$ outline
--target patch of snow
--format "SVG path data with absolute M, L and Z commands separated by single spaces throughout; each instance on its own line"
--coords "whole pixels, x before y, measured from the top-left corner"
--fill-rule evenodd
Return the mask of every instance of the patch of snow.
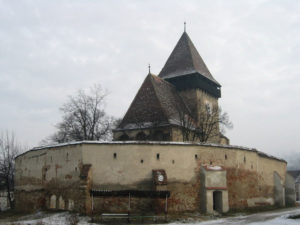
M 69 220 L 68 219 L 71 214 L 67 212 L 51 214 L 47 214 L 39 212 L 37 213 L 32 215 L 26 216 L 22 219 L 18 221 L 12 222 L 11 223 L 11 224 L 25 225 L 31 224 L 29 225 L 34 225 L 38 224 L 42 222 L 43 224 L 44 225 L 67 225 L 69 224 Z M 92 223 L 89 223 L 90 218 L 88 217 L 78 217 L 79 220 L 78 225 L 96 225 Z M 8 225 L 10 224 L 10 223 L 6 222 L 4 223 Z M 33 218 L 31 219 L 27 218 L 29 217 Z M 0 224 L 2 224 L 1 221 Z
M 286 162 L 286 161 L 280 158 L 275 157 L 259 151 L 254 148 L 251 148 L 233 145 L 229 145 L 210 143 L 189 142 L 181 142 L 161 141 L 73 141 L 75 142 L 70 142 L 57 144 L 47 145 L 45 146 L 35 147 L 30 150 L 19 155 L 16 158 L 29 152 L 39 150 L 50 148 L 54 148 L 66 146 L 70 145 L 91 144 L 147 144 L 152 145 L 156 144 L 161 145 L 184 145 L 203 146 L 218 147 L 230 149 L 238 149 L 248 151 L 257 152 L 259 155 L 278 160 Z
M 295 208 L 283 209 L 272 211 L 253 214 L 247 215 L 243 215 L 232 217 L 216 219 L 205 221 L 198 221 L 202 218 L 196 219 L 192 218 L 188 218 L 181 221 L 168 223 L 168 225 L 242 225 L 240 224 L 247 225 L 300 225 L 300 219 L 289 219 L 290 216 L 300 214 L 300 207 Z M 27 215 L 22 217 L 15 221 L 8 222 L 2 219 L 0 220 L 0 224 L 7 225 L 13 224 L 24 225 L 36 225 L 41 222 L 45 225 L 52 225 L 56 224 L 63 225 L 69 225 L 68 217 L 73 214 L 66 212 L 56 213 L 38 212 L 38 213 Z M 81 225 L 96 225 L 90 222 L 89 224 L 90 218 L 86 217 L 78 216 L 79 221 L 78 224 Z
M 242 225 L 240 224 L 247 225 L 299 225 L 300 223 L 300 219 L 289 219 L 288 217 L 291 215 L 295 214 L 300 213 L 300 209 L 296 209 L 288 210 L 284 209 L 276 212 L 267 212 L 248 215 L 244 216 L 240 216 L 225 218 L 218 219 L 201 222 L 197 221 L 193 222 L 188 222 L 186 221 L 169 223 L 169 225 Z
M 222 170 L 222 167 L 220 166 L 208 166 L 206 167 L 210 170 L 216 170 L 214 171 Z

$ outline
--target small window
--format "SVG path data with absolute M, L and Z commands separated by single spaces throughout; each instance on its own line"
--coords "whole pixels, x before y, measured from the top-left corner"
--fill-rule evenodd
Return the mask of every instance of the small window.
M 244 163 L 246 163 L 246 157 L 244 155 Z
M 117 153 L 114 153 L 113 156 L 115 160 L 117 157 Z
M 225 153 L 225 160 L 227 160 L 227 155 Z
M 175 164 L 175 160 L 172 160 L 172 164 Z
M 77 172 L 77 167 L 75 167 L 75 171 Z
M 143 165 L 144 160 L 142 159 L 140 161 Z
M 69 159 L 69 154 L 67 152 L 66 157 L 67 162 Z
M 251 169 L 253 169 L 253 165 L 251 165 Z
M 195 159 L 198 159 L 198 155 L 196 153 L 195 155 Z
M 158 152 L 156 155 L 157 160 L 161 159 L 160 158 L 160 154 Z
M 206 101 L 205 105 L 207 113 L 210 115 L 212 114 L 213 106 L 212 108 L 212 103 L 211 103 L 207 101 Z
M 212 161 L 210 161 L 210 165 L 212 165 Z

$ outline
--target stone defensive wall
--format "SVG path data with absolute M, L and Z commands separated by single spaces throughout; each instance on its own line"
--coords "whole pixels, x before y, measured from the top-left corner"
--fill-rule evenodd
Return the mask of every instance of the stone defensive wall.
M 223 145 L 168 142 L 102 142 L 84 141 L 41 147 L 32 149 L 16 157 L 15 196 L 17 209 L 24 210 L 32 210 L 41 208 L 71 210 L 89 214 L 92 210 L 96 212 L 128 212 L 128 197 L 124 196 L 91 197 L 91 191 L 123 191 L 127 190 L 150 191 L 169 191 L 170 195 L 167 200 L 167 206 L 164 199 L 137 197 L 131 197 L 130 210 L 134 212 L 152 211 L 161 212 L 167 210 L 171 213 L 199 211 L 209 213 L 215 210 L 225 212 L 231 209 L 254 207 L 260 207 L 268 205 L 284 206 L 284 193 L 286 170 L 286 162 L 253 149 L 235 146 Z

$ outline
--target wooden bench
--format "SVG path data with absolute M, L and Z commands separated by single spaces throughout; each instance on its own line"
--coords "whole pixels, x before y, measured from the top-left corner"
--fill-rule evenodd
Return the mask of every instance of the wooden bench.
M 125 219 L 129 220 L 129 213 L 102 213 L 101 216 L 101 220 L 102 222 L 104 218 L 119 219 Z
M 137 220 L 151 219 L 155 222 L 160 219 L 167 221 L 167 215 L 163 216 L 159 215 L 141 215 L 125 213 L 101 213 L 100 216 L 100 220 L 102 223 L 105 218 L 110 219 L 127 219 L 128 223 L 130 220 L 130 219 Z

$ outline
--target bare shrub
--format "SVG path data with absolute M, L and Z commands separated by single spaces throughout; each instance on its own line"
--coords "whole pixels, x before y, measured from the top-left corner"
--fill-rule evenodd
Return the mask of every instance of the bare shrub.
M 77 225 L 79 221 L 79 219 L 77 215 L 75 214 L 69 214 L 66 218 L 66 224 L 69 225 Z
M 45 223 L 41 221 L 39 221 L 35 224 L 38 225 L 45 225 Z

